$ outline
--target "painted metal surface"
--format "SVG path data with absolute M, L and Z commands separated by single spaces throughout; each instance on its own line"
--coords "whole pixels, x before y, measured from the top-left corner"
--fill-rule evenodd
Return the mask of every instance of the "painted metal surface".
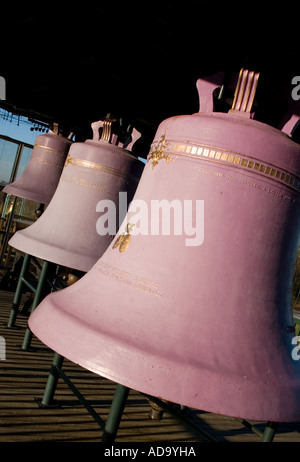
M 111 136 L 105 121 L 105 135 L 99 140 L 99 130 L 103 125 L 103 121 L 92 124 L 94 138 L 81 143 L 73 143 L 68 154 L 56 191 L 50 203 L 44 213 L 34 224 L 23 230 L 16 232 L 9 242 L 12 247 L 42 259 L 85 272 L 89 270 L 110 244 L 113 236 L 107 235 L 100 235 L 96 227 L 100 214 L 97 210 L 98 201 L 109 199 L 118 206 L 120 190 L 126 192 L 128 200 L 132 199 L 144 166 L 142 162 L 127 149 L 111 144 Z
M 146 203 L 150 214 L 152 201 L 204 201 L 203 239 L 187 241 L 196 238 L 197 218 L 181 233 L 151 235 L 151 219 L 141 225 L 144 216 L 131 206 L 127 215 L 128 226 L 123 227 L 123 241 L 129 234 L 123 251 L 118 236 L 89 272 L 71 287 L 46 297 L 29 319 L 30 329 L 48 346 L 63 356 L 89 370 L 123 385 L 167 400 L 206 411 L 247 419 L 278 422 L 300 421 L 300 363 L 293 356 L 295 330 L 292 317 L 291 294 L 293 271 L 299 240 L 300 211 L 299 206 L 300 148 L 287 134 L 253 119 L 247 100 L 241 115 L 236 105 L 229 114 L 210 112 L 211 102 L 205 92 L 212 87 L 199 81 L 200 97 L 204 94 L 204 110 L 196 114 L 169 118 L 161 123 L 154 138 L 145 168 L 134 198 L 140 205 Z
M 64 165 L 72 141 L 60 135 L 50 132 L 46 134 L 37 136 L 28 164 L 22 175 L 13 182 L 4 188 L 3 192 L 45 204 L 49 204 L 54 194 L 58 184 Z

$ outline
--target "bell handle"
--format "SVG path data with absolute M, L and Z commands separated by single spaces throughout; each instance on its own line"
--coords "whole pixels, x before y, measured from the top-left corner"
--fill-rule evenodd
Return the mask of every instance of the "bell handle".
M 108 117 L 103 120 L 97 121 L 92 123 L 91 126 L 93 133 L 93 141 L 103 141 L 108 143 L 115 144 L 117 139 L 117 135 L 112 132 L 112 124 L 116 121 L 113 119 L 111 119 Z M 102 128 L 101 137 L 99 131 L 101 127 Z
M 286 106 L 286 112 L 282 117 L 276 128 L 277 128 L 289 136 L 292 136 L 294 130 L 299 121 L 300 117 L 300 98 L 296 91 L 298 87 L 293 88 L 296 82 L 294 77 L 288 86 L 286 81 L 283 85 L 277 87 L 276 91 L 280 99 L 285 102 Z
M 288 134 L 286 135 L 292 136 L 292 133 L 298 123 L 300 119 L 300 115 L 293 113 L 289 113 L 283 119 L 281 124 L 285 124 L 281 127 L 283 128 L 279 127 L 283 133 Z
M 54 122 L 52 128 L 52 130 L 53 134 L 58 135 L 59 133 L 59 127 L 57 122 Z
M 131 139 L 128 144 L 124 143 L 123 148 L 127 149 L 127 150 L 131 151 L 132 148 L 136 141 L 141 137 L 141 133 L 137 131 L 134 127 L 131 134 Z
M 207 112 L 209 113 L 214 111 L 213 93 L 216 88 L 220 87 L 223 83 L 225 72 L 219 72 L 215 74 L 204 79 L 197 79 L 196 86 L 198 91 L 199 99 L 199 112 Z
M 99 129 L 103 127 L 103 120 L 102 120 L 91 123 L 91 127 L 93 132 L 93 141 L 99 141 L 100 138 Z
M 229 113 L 245 117 L 252 118 L 254 114 L 252 112 L 252 108 L 256 92 L 259 77 L 259 73 L 242 68 L 240 71 L 235 91 L 231 109 L 230 108 Z

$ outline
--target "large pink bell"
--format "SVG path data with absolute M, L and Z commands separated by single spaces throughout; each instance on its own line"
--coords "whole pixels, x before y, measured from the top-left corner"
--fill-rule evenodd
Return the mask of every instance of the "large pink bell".
M 9 242 L 11 246 L 26 253 L 50 262 L 85 272 L 89 270 L 110 244 L 113 236 L 108 233 L 102 235 L 97 228 L 97 223 L 101 215 L 96 205 L 102 200 L 109 200 L 118 206 L 119 202 L 119 192 L 126 192 L 128 201 L 132 199 L 142 172 L 144 165 L 130 150 L 139 134 L 134 128 L 132 139 L 127 148 L 112 143 L 118 143 L 118 137 L 112 132 L 113 120 L 106 120 L 92 123 L 93 140 L 73 143 L 70 150 L 54 196 L 44 213 L 34 224 L 23 230 L 16 232 Z M 119 228 L 117 222 L 115 234 Z M 127 210 L 127 201 L 125 208 L 125 214 Z
M 300 421 L 300 364 L 295 341 L 291 302 L 292 277 L 299 239 L 300 146 L 287 134 L 252 118 L 251 110 L 258 75 L 242 70 L 231 110 L 227 113 L 213 112 L 211 93 L 214 85 L 198 80 L 201 113 L 168 118 L 158 127 L 140 183 L 119 234 L 105 253 L 85 276 L 73 286 L 46 297 L 29 318 L 30 328 L 39 339 L 61 355 L 89 370 L 128 387 L 172 402 L 207 411 L 240 418 L 275 422 Z
M 46 134 L 37 136 L 28 164 L 22 174 L 15 181 L 4 188 L 3 192 L 24 198 L 44 204 L 49 204 L 56 189 L 58 184 L 69 149 L 72 143 L 71 139 L 66 138 L 58 134 L 57 124 L 54 124 L 54 131 Z

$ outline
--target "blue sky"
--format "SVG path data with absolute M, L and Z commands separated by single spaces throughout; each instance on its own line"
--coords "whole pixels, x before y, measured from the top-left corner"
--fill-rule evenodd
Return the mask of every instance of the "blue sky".
M 29 129 L 34 126 L 27 118 L 15 115 L 13 115 L 0 107 L 0 135 L 4 135 L 15 140 L 23 142 L 33 146 L 37 136 L 42 133 L 39 131 Z M 9 143 L 6 141 L 0 140 L 0 182 L 2 185 L 8 183 L 10 179 L 13 165 L 17 150 L 17 143 Z M 25 146 L 23 149 L 21 158 L 17 174 L 17 177 L 23 172 L 28 162 L 32 149 Z
M 29 122 L 27 118 L 23 117 L 11 116 L 11 114 L 4 110 L 0 109 L 0 135 L 5 135 L 17 140 L 33 145 L 36 138 L 41 132 L 35 130 L 31 131 L 30 128 L 33 127 L 33 124 Z
M 32 123 L 25 117 L 14 115 L 0 108 L 0 135 L 4 135 L 16 140 L 29 144 L 33 146 L 37 136 L 45 133 L 36 129 L 36 127 L 41 128 L 41 126 L 35 125 Z M 139 159 L 145 163 L 147 161 L 144 159 Z M 2 163 L 2 170 L 4 166 Z M 33 130 L 30 129 L 33 128 Z

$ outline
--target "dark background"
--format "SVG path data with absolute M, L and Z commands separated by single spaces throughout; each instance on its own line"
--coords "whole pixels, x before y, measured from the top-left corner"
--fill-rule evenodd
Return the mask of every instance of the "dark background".
M 188 1 L 165 1 L 159 2 L 121 2 L 105 1 L 66 3 L 59 2 L 43 3 L 5 3 L 0 11 L 1 43 L 0 73 L 6 80 L 6 101 L 0 101 L 0 106 L 14 112 L 50 123 L 58 122 L 63 132 L 75 131 L 78 140 L 91 137 L 90 123 L 111 113 L 134 125 L 143 134 L 138 148 L 140 154 L 145 157 L 159 123 L 167 117 L 197 112 L 200 107 L 195 83 L 199 77 L 204 78 L 218 71 L 224 71 L 227 76 L 234 75 L 243 67 L 260 72 L 256 103 L 258 118 L 275 126 L 291 101 L 291 78 L 300 74 L 299 29 L 299 7 L 297 3 L 278 2 Z M 232 95 L 228 93 L 225 108 Z

